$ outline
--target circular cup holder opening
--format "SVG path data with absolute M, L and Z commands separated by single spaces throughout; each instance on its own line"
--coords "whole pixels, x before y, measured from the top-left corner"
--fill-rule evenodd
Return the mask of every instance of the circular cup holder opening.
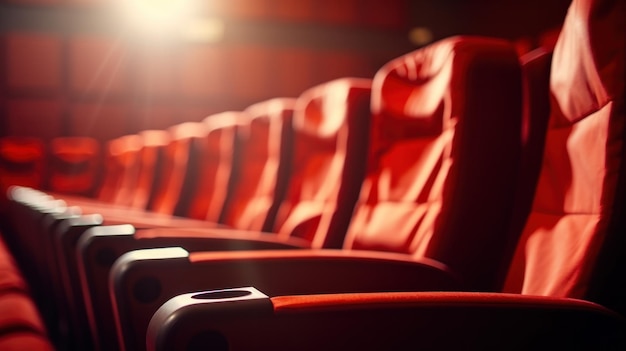
M 244 290 L 230 290 L 228 291 L 221 291 L 209 292 L 197 294 L 192 296 L 193 299 L 203 299 L 207 300 L 216 299 L 220 299 L 237 298 L 247 296 L 251 294 L 251 292 Z

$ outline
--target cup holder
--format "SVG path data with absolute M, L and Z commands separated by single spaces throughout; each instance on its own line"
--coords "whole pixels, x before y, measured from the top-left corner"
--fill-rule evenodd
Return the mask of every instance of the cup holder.
M 251 291 L 243 290 L 224 290 L 218 291 L 205 292 L 197 294 L 191 296 L 192 299 L 205 300 L 230 299 L 231 298 L 239 298 L 251 295 L 252 293 Z

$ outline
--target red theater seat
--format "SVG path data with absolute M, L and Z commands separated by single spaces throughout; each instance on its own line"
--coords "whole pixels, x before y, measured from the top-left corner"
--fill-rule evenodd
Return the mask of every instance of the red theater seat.
M 272 231 L 277 210 L 284 197 L 291 173 L 293 138 L 292 116 L 295 103 L 295 99 L 283 98 L 276 98 L 252 105 L 245 110 L 249 118 L 249 122 L 239 128 L 240 134 L 241 148 L 238 175 L 230 202 L 227 207 L 223 222 L 230 227 L 247 230 Z
M 0 233 L 0 349 L 5 350 L 53 350 L 38 311 L 30 297 L 27 285 L 3 239 L 4 233 Z
M 229 191 L 238 176 L 238 168 L 241 161 L 238 150 L 240 143 L 239 136 L 242 126 L 249 123 L 247 114 L 239 112 L 227 112 L 209 116 L 202 122 L 188 122 L 173 126 L 168 130 L 171 140 L 165 148 L 164 164 L 161 169 L 160 183 L 155 190 L 154 199 L 149 209 L 153 212 L 174 215 L 185 216 L 189 214 L 191 203 L 197 204 L 202 201 L 206 202 L 208 208 L 203 210 L 196 206 L 195 210 L 205 212 L 203 216 L 197 218 L 219 222 L 231 196 Z
M 162 167 L 165 158 L 164 149 L 170 141 L 170 137 L 168 131 L 156 130 L 146 130 L 139 133 L 143 141 L 142 147 L 140 151 L 140 167 L 138 179 L 132 197 L 131 206 L 140 209 L 146 209 L 150 208 L 151 199 L 154 193 L 155 187 L 159 185 L 159 176 L 161 175 Z
M 46 98 L 16 98 L 6 101 L 6 114 L 3 118 L 4 133 L 8 136 L 0 137 L 0 178 L 1 190 L 4 194 L 10 185 L 19 185 L 42 189 L 48 185 L 45 174 L 50 173 L 47 167 L 48 155 L 48 142 L 55 137 L 62 134 L 62 103 L 56 99 Z
M 270 294 L 355 291 L 486 289 L 494 283 L 497 268 L 504 259 L 497 250 L 506 244 L 506 236 L 502 234 L 510 224 L 521 151 L 521 75 L 519 62 L 513 47 L 504 41 L 482 38 L 458 37 L 442 41 L 429 47 L 403 56 L 385 65 L 375 77 L 372 89 L 372 125 L 366 128 L 371 134 L 369 152 L 345 150 L 347 159 L 353 155 L 368 156 L 368 169 L 343 250 L 309 250 L 187 253 L 179 248 L 128 252 L 112 267 L 111 280 L 119 326 L 128 348 L 141 349 L 147 320 L 164 297 L 206 286 L 219 287 L 254 285 Z M 350 217 L 336 216 L 334 197 L 324 197 L 334 192 L 333 153 L 325 153 L 326 143 L 320 143 L 310 168 L 299 168 L 306 182 L 299 192 L 287 195 L 301 200 L 286 205 L 299 225 L 277 222 L 303 238 L 312 240 L 314 247 L 341 246 Z M 339 90 L 322 105 L 307 104 L 311 114 L 302 127 L 322 134 L 335 129 L 332 115 L 342 108 Z M 159 293 L 143 297 L 144 286 L 160 286 Z M 334 218 L 336 227 L 326 225 L 326 220 Z M 479 245 L 488 240 L 490 247 Z M 160 253 L 171 258 L 161 260 Z M 484 278 L 479 272 L 482 268 L 486 271 Z M 342 132 L 332 137 L 342 138 Z
M 293 157 L 291 177 L 287 193 L 276 218 L 275 229 L 281 239 L 292 237 L 306 239 L 315 248 L 340 246 L 354 207 L 365 171 L 369 128 L 369 100 L 371 80 L 351 78 L 333 81 L 305 91 L 298 100 L 294 114 L 294 133 Z
M 66 137 L 53 139 L 50 144 L 49 163 L 49 183 L 48 187 L 51 191 L 60 193 L 69 194 L 84 195 L 88 196 L 92 195 L 101 178 L 101 156 L 100 145 L 95 139 L 87 137 Z
M 626 57 L 626 42 L 621 28 L 626 10 L 625 1 L 575 0 L 570 8 L 555 49 L 550 80 L 551 114 L 546 137 L 543 163 L 530 215 L 521 237 L 505 282 L 504 291 L 532 295 L 580 298 L 602 301 L 597 290 L 611 272 L 603 255 L 618 254 L 605 246 L 624 241 L 616 237 L 623 237 L 625 193 L 624 139 L 626 125 L 624 107 L 624 64 Z
M 369 112 L 370 81 L 363 79 L 342 79 L 316 87 L 303 94 L 296 105 L 294 116 L 294 139 L 293 151 L 296 162 L 292 166 L 288 199 L 284 201 L 283 218 L 291 218 L 291 223 L 301 223 L 301 233 L 313 234 L 318 231 L 324 234 L 330 229 L 336 230 L 335 241 L 344 231 L 355 203 L 361 182 L 353 180 L 362 178 L 365 167 Z M 134 237 L 131 230 L 124 238 L 118 230 L 106 236 L 107 229 L 103 228 L 101 233 L 92 232 L 84 236 L 79 244 L 83 265 L 85 288 L 94 301 L 109 301 L 106 285 L 109 266 L 103 267 L 95 258 L 101 250 L 114 252 L 118 255 L 138 247 L 158 247 L 180 245 L 197 250 L 223 250 L 297 248 L 310 247 L 312 237 L 305 240 L 289 237 L 289 232 L 285 231 L 284 237 L 276 239 L 259 232 L 223 230 L 187 230 L 179 231 L 154 229 L 140 230 Z M 95 319 L 105 324 L 110 308 L 95 302 L 94 309 Z M 246 162 L 243 171 L 250 171 L 254 164 Z M 97 330 L 111 330 L 112 326 L 101 325 Z M 235 192 L 237 198 L 243 194 Z M 324 244 L 323 237 L 318 245 Z M 110 342 L 109 338 L 100 342 Z
M 520 240 L 503 289 L 516 294 L 496 293 L 451 293 L 421 292 L 368 294 L 310 295 L 265 298 L 253 290 L 205 292 L 182 296 L 170 301 L 157 312 L 150 325 L 147 344 L 149 350 L 163 350 L 173 347 L 190 350 L 198 346 L 232 350 L 246 349 L 252 345 L 261 349 L 286 350 L 302 345 L 301 349 L 378 349 L 414 347 L 445 349 L 486 349 L 503 348 L 517 350 L 553 349 L 623 349 L 626 345 L 626 327 L 624 318 L 599 305 L 575 298 L 592 300 L 624 312 L 624 262 L 626 222 L 626 199 L 624 66 L 626 51 L 623 27 L 626 5 L 624 1 L 574 0 L 569 10 L 554 53 L 550 82 L 551 110 L 543 161 L 532 210 Z M 398 272 L 389 270 L 388 276 Z
M 136 134 L 119 137 L 107 143 L 105 155 L 105 176 L 102 184 L 98 191 L 98 199 L 105 202 L 126 206 L 129 205 L 138 175 L 139 167 L 139 151 L 142 146 L 142 138 Z
M 12 185 L 18 185 L 36 188 L 41 188 L 44 183 L 45 155 L 45 145 L 40 139 L 33 137 L 5 137 L 0 139 L 0 183 L 1 187 L 0 191 L 5 192 Z

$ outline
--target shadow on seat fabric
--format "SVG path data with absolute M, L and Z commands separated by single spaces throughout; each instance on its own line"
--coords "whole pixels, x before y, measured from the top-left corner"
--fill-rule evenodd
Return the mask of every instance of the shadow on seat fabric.
M 511 220 L 521 149 L 522 88 L 520 63 L 513 47 L 507 41 L 473 37 L 456 37 L 445 40 L 392 61 L 383 67 L 375 77 L 372 87 L 372 122 L 365 132 L 370 134 L 369 152 L 360 151 L 361 157 L 369 157 L 366 177 L 350 228 L 342 250 L 297 250 L 230 252 L 130 252 L 119 258 L 112 268 L 111 281 L 121 337 L 129 349 L 142 349 L 144 331 L 152 314 L 165 299 L 198 288 L 221 288 L 229 286 L 256 286 L 270 294 L 414 290 L 485 289 L 494 283 L 497 268 L 502 259 L 497 249 L 507 243 L 502 233 L 507 230 Z M 163 288 L 147 302 L 133 292 L 147 276 Z M 321 131 L 334 130 L 332 119 L 319 121 L 314 111 L 327 111 L 313 104 L 308 128 Z M 425 257 L 426 248 L 433 246 L 432 241 L 451 245 L 437 257 L 444 264 Z M 341 247 L 340 235 L 331 228 L 316 247 L 325 241 Z M 330 180 L 314 176 L 311 183 L 313 189 L 331 187 Z M 324 163 L 312 164 L 313 170 L 332 169 L 331 158 L 320 158 Z M 303 231 L 301 237 L 314 239 L 310 231 Z M 492 269 L 483 278 L 477 269 Z M 465 279 L 461 284 L 454 278 L 455 274 Z M 171 259 L 159 258 L 159 254 L 170 255 Z M 453 238 L 453 227 L 459 236 Z M 297 128 L 297 109 L 294 124 Z
M 229 204 L 225 208 L 224 224 L 234 228 L 261 231 L 271 231 L 279 205 L 283 200 L 290 177 L 293 142 L 293 132 L 292 121 L 295 99 L 287 98 L 277 98 L 251 105 L 245 111 L 249 118 L 249 122 L 239 128 L 241 148 L 238 175 Z
M 340 247 L 354 207 L 366 168 L 369 126 L 369 99 L 371 88 L 371 79 L 344 78 L 319 85 L 304 92 L 298 99 L 294 113 L 294 131 L 293 160 L 291 177 L 287 193 L 276 218 L 275 230 L 280 238 L 298 237 L 311 242 L 311 248 Z
M 402 348 L 411 345 L 422 348 L 478 350 L 500 348 L 519 350 L 554 349 L 602 349 L 621 350 L 626 347 L 626 325 L 624 317 L 582 298 L 601 303 L 623 313 L 626 297 L 624 286 L 626 239 L 626 135 L 624 86 L 626 45 L 623 27 L 626 10 L 626 2 L 621 0 L 573 0 L 555 49 L 550 80 L 551 109 L 544 155 L 532 210 L 518 245 L 504 285 L 506 293 L 420 292 L 282 296 L 269 298 L 252 289 L 217 291 L 218 303 L 211 302 L 211 291 L 182 295 L 165 304 L 155 315 L 150 325 L 147 340 L 148 350 L 165 350 L 176 345 L 228 346 L 228 350 L 244 350 L 250 347 L 287 351 L 301 344 L 304 349 L 344 350 L 347 346 L 354 349 Z M 391 277 L 399 272 L 387 271 Z M 266 287 L 272 297 L 272 287 Z
M 542 167 L 530 216 L 519 243 L 503 291 L 526 294 L 589 299 L 613 305 L 604 293 L 615 296 L 615 292 L 596 291 L 607 282 L 602 280 L 614 273 L 615 257 L 610 258 L 612 250 L 623 242 L 625 190 L 626 184 L 624 158 L 625 133 L 624 108 L 624 79 L 625 41 L 622 27 L 626 9 L 623 1 L 583 1 L 576 0 L 570 8 L 555 49 L 550 82 L 551 112 Z
M 122 206 L 128 206 L 138 177 L 139 165 L 139 151 L 142 145 L 142 138 L 137 134 L 132 134 L 113 139 L 107 143 L 104 154 L 104 164 L 105 174 L 102 183 L 97 192 L 97 200 Z
M 202 122 L 188 122 L 169 128 L 174 138 L 167 149 L 169 166 L 166 171 L 164 189 L 160 191 L 161 195 L 161 208 L 156 212 L 167 213 L 172 213 L 179 216 L 188 216 L 217 223 L 220 222 L 228 202 L 232 196 L 230 190 L 237 181 L 239 175 L 241 139 L 241 131 L 249 122 L 249 116 L 244 112 L 230 111 L 209 116 Z M 206 208 L 199 209 L 191 207 L 193 202 L 197 204 L 202 203 Z M 189 211 L 196 211 L 198 214 L 190 214 Z M 198 192 L 198 188 L 203 188 L 203 192 Z

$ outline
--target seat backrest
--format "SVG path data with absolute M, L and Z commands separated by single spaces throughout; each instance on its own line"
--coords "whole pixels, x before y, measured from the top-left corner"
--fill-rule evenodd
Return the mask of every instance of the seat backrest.
M 164 149 L 170 141 L 170 137 L 168 131 L 158 130 L 145 130 L 139 133 L 142 140 L 142 146 L 140 151 L 139 160 L 140 163 L 135 190 L 132 195 L 131 206 L 136 208 L 145 209 L 149 209 L 153 200 L 154 189 L 160 182 L 160 176 L 164 161 Z
M 276 98 L 252 105 L 245 110 L 249 118 L 249 123 L 241 126 L 239 130 L 241 146 L 239 177 L 232 196 L 231 202 L 224 219 L 224 224 L 240 229 L 262 231 L 271 231 L 280 204 L 284 198 L 289 178 L 293 137 L 292 119 L 295 102 L 293 98 Z
M 192 150 L 194 160 L 188 167 L 188 175 L 180 194 L 190 194 L 183 197 L 189 200 L 178 203 L 176 212 L 192 218 L 207 220 L 213 222 L 221 222 L 223 211 L 227 206 L 237 175 L 237 168 L 239 144 L 237 135 L 239 126 L 248 122 L 248 117 L 244 112 L 228 111 L 208 116 L 203 120 L 207 133 L 205 138 L 195 138 Z
M 136 134 L 132 134 L 113 139 L 107 143 L 105 154 L 105 174 L 104 179 L 98 193 L 98 199 L 103 201 L 125 206 L 129 206 L 138 176 L 140 162 L 139 157 L 142 144 L 142 138 Z
M 275 225 L 280 237 L 294 236 L 304 238 L 311 241 L 314 248 L 326 247 L 333 248 L 341 247 L 365 171 L 370 117 L 369 106 L 371 90 L 371 79 L 344 78 L 329 82 L 307 90 L 297 100 L 293 118 L 294 137 L 292 170 L 290 182 L 285 199 L 281 205 Z
M 51 191 L 68 194 L 91 195 L 101 181 L 100 177 L 102 168 L 100 144 L 98 141 L 90 137 L 59 137 L 52 140 L 50 144 L 49 159 L 49 182 L 48 187 Z
M 464 281 L 468 289 L 493 289 L 501 260 L 502 250 L 507 244 L 505 233 L 510 223 L 521 154 L 521 117 L 522 113 L 521 68 L 513 45 L 502 40 L 474 37 L 452 37 L 400 57 L 383 66 L 375 76 L 372 89 L 372 130 L 369 169 L 361 191 L 361 196 L 346 238 L 345 248 L 389 251 L 413 255 L 417 258 L 427 257 L 444 263 Z
M 154 199 L 149 210 L 160 213 L 173 215 L 179 200 L 186 201 L 185 197 L 190 194 L 181 194 L 186 179 L 191 175 L 187 173 L 194 171 L 188 168 L 194 167 L 193 162 L 196 162 L 196 156 L 193 152 L 193 145 L 196 139 L 201 139 L 206 138 L 208 132 L 205 124 L 198 122 L 187 122 L 167 128 L 170 135 L 170 142 L 164 149 L 164 164 L 162 168 L 161 181 L 159 185 L 155 187 Z
M 10 136 L 0 138 L 0 189 L 4 194 L 11 185 L 19 185 L 34 188 L 41 188 L 44 184 L 45 155 L 46 151 L 44 143 L 39 138 L 31 137 L 15 137 Z
M 525 225 L 531 209 L 539 173 L 541 166 L 547 128 L 550 112 L 549 84 L 552 55 L 552 49 L 538 48 L 520 57 L 520 61 L 522 65 L 523 89 L 523 107 L 521 139 L 522 145 L 521 165 L 520 167 L 513 211 L 513 216 L 507 235 L 508 243 L 503 251 L 503 262 L 498 271 L 494 290 L 501 290 L 516 246 L 521 233 Z
M 563 297 L 586 298 L 603 303 L 602 286 L 606 284 L 622 287 L 609 294 L 621 294 L 620 301 L 624 303 L 624 271 L 615 276 L 619 257 L 624 255 L 626 189 L 626 166 L 624 162 L 625 132 L 624 114 L 625 44 L 624 20 L 626 16 L 626 6 L 624 0 L 574 0 L 569 9 L 554 52 L 550 82 L 551 110 L 542 167 L 531 212 L 517 247 L 504 287 L 506 292 Z M 608 283 L 608 276 L 612 276 L 618 283 Z

